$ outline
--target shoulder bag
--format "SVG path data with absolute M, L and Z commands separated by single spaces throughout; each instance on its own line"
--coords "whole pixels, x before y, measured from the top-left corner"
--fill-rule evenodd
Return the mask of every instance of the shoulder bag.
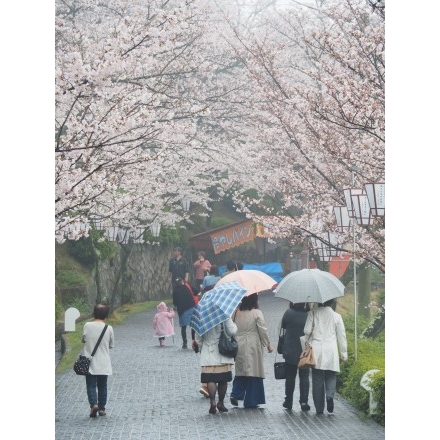
M 238 352 L 238 345 L 236 340 L 234 336 L 228 337 L 224 330 L 223 323 L 221 323 L 221 332 L 219 340 L 218 347 L 220 354 L 226 357 L 235 358 Z
M 314 312 L 312 312 L 313 321 L 312 326 L 312 331 L 309 336 L 309 337 L 305 343 L 305 345 L 304 349 L 300 355 L 298 364 L 298 368 L 304 368 L 315 367 L 316 363 L 314 356 L 313 349 L 310 343 L 309 342 L 312 338 L 312 336 L 314 328 Z
M 77 375 L 89 375 L 89 369 L 91 361 L 91 358 L 89 358 L 81 354 L 74 364 L 73 369 Z M 99 338 L 91 354 L 92 358 L 95 354 L 97 349 L 101 341 L 108 326 L 109 325 L 105 325 Z

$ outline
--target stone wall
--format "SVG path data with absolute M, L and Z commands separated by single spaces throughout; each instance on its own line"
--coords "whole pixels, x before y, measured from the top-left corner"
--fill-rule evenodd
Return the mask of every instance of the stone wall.
M 120 252 L 115 257 L 108 261 L 100 262 L 98 269 L 99 282 L 101 283 L 102 294 L 110 299 L 114 294 L 117 299 L 116 305 L 127 300 L 130 302 L 140 302 L 150 300 L 155 300 L 170 297 L 171 293 L 170 279 L 168 271 L 168 262 L 173 255 L 171 247 L 158 246 L 136 245 L 120 246 Z M 96 273 L 94 270 L 92 275 L 94 279 L 93 288 L 90 299 L 96 298 L 97 291 L 96 284 Z M 117 286 L 115 292 L 115 285 L 118 280 Z
M 91 305 L 95 305 L 98 295 L 98 286 L 100 286 L 101 297 L 110 302 L 114 297 L 114 305 L 117 306 L 123 303 L 129 303 L 170 298 L 172 294 L 168 269 L 169 259 L 173 256 L 172 247 L 168 246 L 152 246 L 144 244 L 118 245 L 119 250 L 110 260 L 100 261 L 97 268 L 90 268 L 86 276 L 87 280 L 84 286 L 67 289 L 56 287 L 56 293 L 65 307 L 76 297 L 83 297 Z M 62 250 L 57 245 L 55 255 Z

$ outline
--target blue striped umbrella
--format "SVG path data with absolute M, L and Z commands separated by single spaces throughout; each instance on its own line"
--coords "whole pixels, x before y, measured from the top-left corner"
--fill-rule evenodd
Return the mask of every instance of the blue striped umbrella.
M 191 318 L 190 325 L 199 335 L 202 335 L 214 327 L 227 320 L 235 310 L 248 290 L 235 281 L 231 282 L 223 283 L 217 286 L 205 293 L 196 308 Z

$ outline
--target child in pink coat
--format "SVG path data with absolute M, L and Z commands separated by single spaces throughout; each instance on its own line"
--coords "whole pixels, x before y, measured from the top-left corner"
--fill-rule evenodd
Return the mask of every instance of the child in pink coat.
M 159 343 L 161 347 L 165 347 L 165 337 L 174 336 L 174 328 L 172 322 L 172 318 L 176 315 L 172 307 L 169 312 L 165 302 L 160 302 L 157 306 L 157 312 L 154 317 L 153 322 L 154 336 L 159 338 Z

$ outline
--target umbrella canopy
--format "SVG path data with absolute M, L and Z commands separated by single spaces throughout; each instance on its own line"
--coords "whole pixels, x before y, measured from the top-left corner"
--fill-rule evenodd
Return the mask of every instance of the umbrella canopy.
M 221 284 L 206 292 L 202 297 L 191 318 L 190 325 L 196 332 L 202 335 L 212 328 L 225 321 L 230 317 L 246 293 L 246 289 L 235 281 Z
M 283 298 L 294 303 L 311 302 L 323 303 L 327 301 L 335 298 L 344 296 L 344 291 L 345 287 L 339 279 L 330 273 L 316 269 L 303 269 L 303 270 L 292 272 L 285 276 L 278 285 L 275 290 L 275 297 Z
M 261 271 L 257 270 L 249 270 L 246 269 L 242 270 L 238 270 L 222 277 L 216 284 L 216 286 L 232 281 L 236 281 L 247 290 L 245 297 L 246 296 L 263 291 L 272 290 L 277 283 L 274 279 L 265 273 Z

